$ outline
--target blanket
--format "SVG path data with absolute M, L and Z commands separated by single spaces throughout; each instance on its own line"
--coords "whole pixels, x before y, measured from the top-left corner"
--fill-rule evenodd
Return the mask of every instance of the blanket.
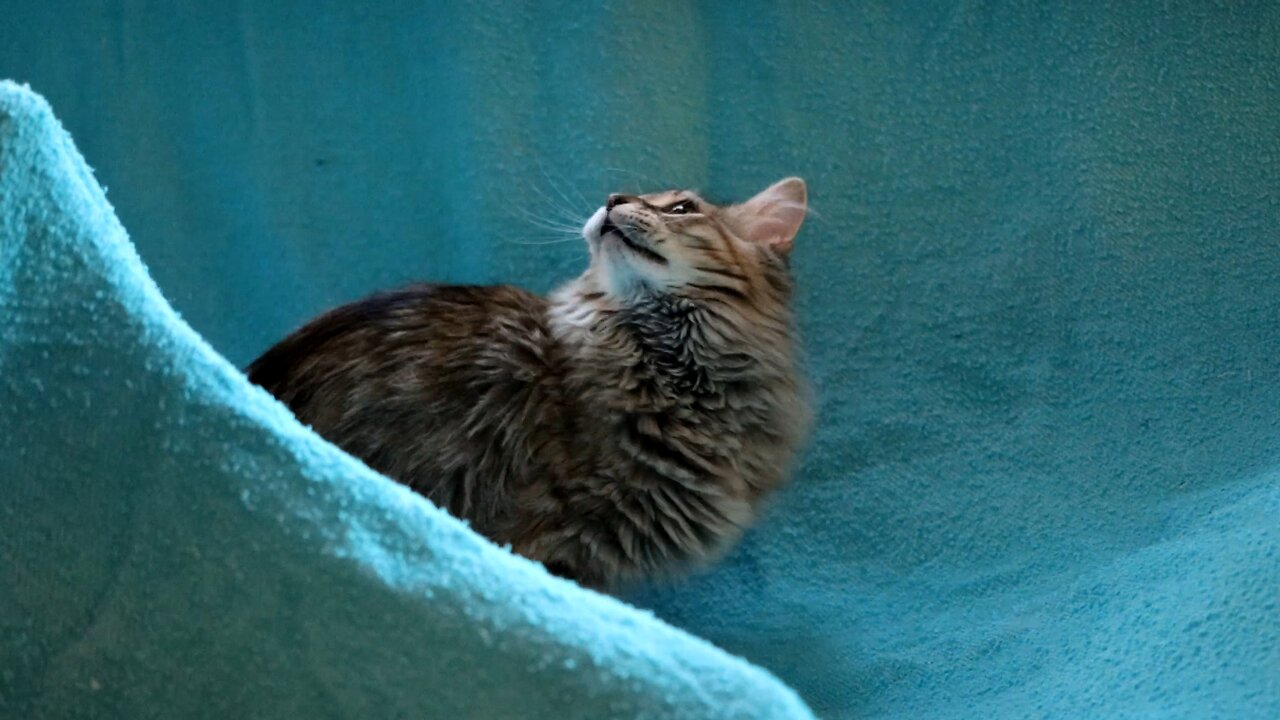
M 7 81 L 0 86 L 0 545 L 0 717 L 209 717 L 740 718 L 812 717 L 796 695 L 766 672 L 618 601 L 580 589 L 485 541 L 427 501 L 363 466 L 296 422 L 284 408 L 210 348 L 164 301 L 71 139 L 38 95 Z
M 502 713 L 519 701 L 553 716 L 581 701 L 583 716 L 676 715 L 688 706 L 777 717 L 806 712 L 767 676 L 710 648 L 718 647 L 783 681 L 821 718 L 1280 718 L 1280 6 L 1273 3 L 862 2 L 858 3 L 570 2 L 125 3 L 11 1 L 0 24 L 0 74 L 28 82 L 47 97 L 92 164 L 160 291 L 187 323 L 171 321 L 103 203 L 74 203 L 73 223 L 26 185 L 0 185 L 7 226 L 0 247 L 0 436 L 1 646 L 0 697 L 130 714 L 154 692 L 184 708 L 241 706 L 287 717 L 282 698 L 322 694 L 325 713 L 361 715 L 380 696 L 396 708 Z M 690 186 L 719 201 L 741 198 L 790 173 L 807 178 L 813 209 L 793 252 L 799 317 L 819 415 L 798 473 L 735 551 L 704 574 L 623 597 L 636 612 L 546 580 L 308 436 L 216 356 L 238 367 L 318 311 L 406 281 L 510 282 L 543 291 L 581 271 L 585 248 L 571 230 L 610 193 Z M 22 175 L 49 186 L 94 185 L 44 138 L 21 143 L 48 161 Z M 614 714 L 586 701 L 607 686 L 627 698 Z M 557 588 L 525 620 L 522 588 Z M 552 627 L 547 613 L 564 601 L 575 615 Z M 454 547 L 472 548 L 474 564 L 455 562 Z

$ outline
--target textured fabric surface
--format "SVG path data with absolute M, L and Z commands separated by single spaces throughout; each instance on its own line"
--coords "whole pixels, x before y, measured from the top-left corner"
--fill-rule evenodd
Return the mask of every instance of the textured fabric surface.
M 719 198 L 741 197 L 790 172 L 807 177 L 818 214 L 802 231 L 795 252 L 799 307 L 821 412 L 804 469 L 740 549 L 710 573 L 630 600 L 780 676 L 822 717 L 1280 717 L 1280 249 L 1280 7 L 1273 3 L 766 3 L 450 4 L 182 3 L 8 2 L 0 28 L 0 74 L 28 81 L 48 96 L 97 170 L 164 294 L 217 351 L 240 366 L 303 319 L 327 307 L 409 279 L 516 282 L 541 291 L 583 267 L 580 242 L 552 243 L 531 218 L 583 217 L 607 192 L 689 184 Z M 131 535 L 74 549 L 105 569 L 148 560 Z M 78 440 L 58 456 L 77 476 L 92 477 L 93 455 L 77 456 Z M 129 445 L 110 423 L 97 425 L 96 447 Z M 51 384 L 51 401 L 72 408 L 84 398 Z
M 209 717 L 740 718 L 812 717 L 794 693 L 766 673 L 616 601 L 578 588 L 484 541 L 424 499 L 372 472 L 298 424 L 283 406 L 253 386 L 177 317 L 160 295 L 77 150 L 41 98 L 10 83 L 0 85 L 0 386 L 0 717 Z

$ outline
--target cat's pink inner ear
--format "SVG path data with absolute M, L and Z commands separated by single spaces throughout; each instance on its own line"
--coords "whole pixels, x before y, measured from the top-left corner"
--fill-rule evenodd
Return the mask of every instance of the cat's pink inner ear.
M 749 200 L 736 207 L 736 214 L 744 239 L 766 245 L 782 255 L 789 254 L 807 211 L 807 192 L 805 182 L 799 177 L 790 177 L 773 184 Z

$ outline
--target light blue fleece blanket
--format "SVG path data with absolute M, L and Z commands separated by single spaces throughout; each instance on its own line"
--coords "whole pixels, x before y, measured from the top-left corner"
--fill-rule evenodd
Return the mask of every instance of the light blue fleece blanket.
M 792 172 L 808 179 L 816 212 L 795 247 L 799 311 L 821 412 L 803 469 L 742 546 L 710 573 L 626 600 L 771 672 L 823 718 L 1280 718 L 1280 3 L 1138 0 L 1122 3 L 975 2 L 541 2 L 217 3 L 11 0 L 0 11 L 0 75 L 28 81 L 49 99 L 93 165 L 166 298 L 235 367 L 322 309 L 410 279 L 518 283 L 541 291 L 581 270 L 583 246 L 538 226 L 581 219 L 608 193 L 683 184 L 732 200 Z M 39 123 L 21 131 L 40 165 L 4 166 L 0 284 L 0 716 L 156 715 L 379 715 L 580 716 L 804 713 L 768 677 L 605 601 L 546 580 L 315 442 L 167 312 L 62 136 Z
M 40 96 L 5 81 L 0 84 L 0 531 L 0 718 L 274 717 L 715 718 L 812 717 L 794 693 L 765 672 L 632 608 L 574 586 L 484 541 L 427 501 L 369 470 L 310 432 L 215 352 L 174 313 L 158 291 L 82 157 Z

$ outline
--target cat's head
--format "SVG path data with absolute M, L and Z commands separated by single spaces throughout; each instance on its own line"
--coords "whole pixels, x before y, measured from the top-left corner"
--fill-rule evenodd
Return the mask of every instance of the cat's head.
M 777 182 L 743 203 L 723 206 L 713 204 L 688 191 L 675 190 L 637 196 L 614 194 L 587 222 L 582 232 L 591 249 L 592 267 L 607 291 L 623 301 L 659 293 L 696 299 L 710 296 L 745 299 L 776 291 L 786 277 L 789 254 L 807 211 L 806 185 L 800 178 L 792 177 Z

